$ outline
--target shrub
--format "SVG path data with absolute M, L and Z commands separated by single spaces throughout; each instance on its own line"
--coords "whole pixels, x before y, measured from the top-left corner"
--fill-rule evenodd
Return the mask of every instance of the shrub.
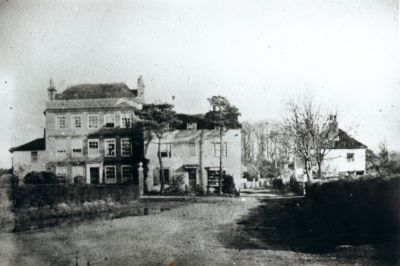
M 278 189 L 283 189 L 284 187 L 282 179 L 273 179 L 272 184 L 273 188 Z
M 39 172 L 38 172 L 33 171 L 26 174 L 23 179 L 25 184 L 33 185 L 38 184 L 44 184 L 44 180 L 43 175 Z
M 165 189 L 165 192 L 168 193 L 172 193 L 183 192 L 182 186 L 184 183 L 183 179 L 183 175 L 179 175 L 181 176 L 177 176 L 172 179 L 168 188 Z
M 58 176 L 51 172 L 47 172 L 43 171 L 41 174 L 43 178 L 43 184 L 54 184 L 65 183 L 66 181 L 65 177 Z
M 73 179 L 73 183 L 76 184 L 85 184 L 86 182 L 86 178 L 83 176 L 75 176 Z
M 230 194 L 235 194 L 236 192 L 234 180 L 233 176 L 227 175 L 225 175 L 223 180 L 223 184 L 222 189 L 223 193 Z

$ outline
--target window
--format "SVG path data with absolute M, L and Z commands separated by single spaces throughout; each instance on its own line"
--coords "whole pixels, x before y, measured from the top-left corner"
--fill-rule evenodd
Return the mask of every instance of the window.
M 56 175 L 62 177 L 66 177 L 67 175 L 67 167 L 63 166 L 56 166 Z
M 72 127 L 75 128 L 81 128 L 82 126 L 81 116 L 72 116 L 71 120 L 72 124 Z
M 38 158 L 38 152 L 36 151 L 31 151 L 31 162 L 37 162 Z
M 98 117 L 98 115 L 89 115 L 88 118 L 88 127 L 89 129 L 94 128 L 98 128 L 99 124 Z
M 104 117 L 104 126 L 107 128 L 114 128 L 115 124 L 115 118 L 114 114 L 106 114 Z
M 116 166 L 106 166 L 105 169 L 105 173 L 106 183 L 112 184 L 116 183 Z
M 214 155 L 215 157 L 219 157 L 220 155 L 220 144 L 219 142 L 215 142 L 214 145 Z M 224 156 L 225 157 L 227 157 L 227 142 L 224 142 L 223 150 Z
M 108 157 L 115 157 L 116 155 L 116 143 L 115 139 L 106 139 L 104 140 L 105 148 L 105 156 Z
M 56 157 L 58 158 L 62 158 L 66 157 L 66 140 L 64 139 L 59 139 L 55 141 Z
M 347 153 L 347 161 L 349 162 L 353 162 L 354 160 L 354 153 Z
M 58 129 L 62 129 L 66 128 L 66 116 L 64 115 L 60 116 L 56 116 L 56 128 Z
M 161 170 L 160 168 L 156 168 L 154 171 L 154 177 L 153 181 L 154 185 L 159 185 L 161 181 Z M 167 168 L 162 169 L 164 170 L 164 184 L 169 184 L 170 180 L 170 170 Z
M 126 182 L 130 180 L 132 177 L 132 167 L 128 165 L 123 165 L 122 167 L 121 165 L 122 178 L 122 182 Z
M 133 117 L 131 113 L 124 113 L 126 114 L 121 114 L 121 128 L 128 128 L 132 127 L 133 121 Z
M 195 156 L 196 154 L 196 143 L 194 142 L 189 142 L 188 145 L 188 152 L 189 156 Z
M 121 139 L 121 155 L 124 156 L 130 156 L 131 154 L 131 140 L 128 138 L 125 138 Z
M 171 143 L 162 143 L 160 149 L 161 158 L 162 157 L 171 157 Z
M 197 128 L 197 123 L 187 123 L 187 130 L 196 130 Z
M 92 139 L 93 140 L 88 140 L 88 156 L 91 157 L 95 157 L 99 156 L 99 140 L 95 139 L 96 140 Z
M 208 171 L 207 169 L 207 186 L 210 187 L 215 187 L 213 188 L 219 187 L 220 170 L 213 170 L 209 169 Z M 226 174 L 224 170 L 222 171 L 224 176 Z M 223 183 L 223 180 L 222 181 Z
M 84 167 L 82 166 L 72 166 L 72 178 L 76 177 L 77 176 L 84 176 Z
M 72 157 L 79 157 L 83 155 L 83 141 L 80 139 L 72 139 L 71 142 L 72 153 Z

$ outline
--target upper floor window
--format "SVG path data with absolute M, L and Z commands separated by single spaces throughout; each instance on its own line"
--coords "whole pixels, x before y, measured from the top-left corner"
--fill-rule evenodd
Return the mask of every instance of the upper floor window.
M 56 116 L 56 128 L 58 129 L 62 129 L 66 128 L 66 116 L 64 115 L 60 115 L 62 116 Z
M 187 123 L 187 130 L 196 130 L 197 128 L 197 123 Z
M 116 155 L 116 143 L 115 139 L 106 139 L 104 140 L 105 148 L 105 156 L 108 157 L 115 157 Z
M 108 128 L 114 128 L 115 124 L 115 115 L 113 114 L 106 114 L 104 117 L 104 126 Z
M 214 145 L 214 155 L 215 157 L 219 157 L 220 155 L 220 151 L 221 147 L 220 142 L 215 142 Z M 227 157 L 227 142 L 224 142 L 223 149 L 223 156 L 226 157 Z
M 132 127 L 133 123 L 133 115 L 130 113 L 123 113 L 125 114 L 121 114 L 121 128 L 128 128 Z
M 160 149 L 160 153 L 161 157 L 171 157 L 171 143 L 162 143 Z
M 74 157 L 78 157 L 83 155 L 83 143 L 82 139 L 72 139 L 71 142 L 72 156 Z
M 347 153 L 347 161 L 349 162 L 353 162 L 354 160 L 354 153 Z
M 121 155 L 124 156 L 130 156 L 131 154 L 131 140 L 128 138 L 125 138 L 121 139 Z
M 95 139 L 90 139 L 92 140 L 88 140 L 88 156 L 91 157 L 95 157 L 99 156 L 99 140 Z
M 66 140 L 64 139 L 57 139 L 55 143 L 56 155 L 56 157 L 60 158 L 64 158 L 66 155 Z
M 75 115 L 71 117 L 72 127 L 75 128 L 81 128 L 82 126 L 81 116 L 77 115 Z
M 116 166 L 106 166 L 105 169 L 105 178 L 106 183 L 116 183 Z
M 196 154 L 196 143 L 194 142 L 189 142 L 188 145 L 188 152 L 189 156 L 195 156 Z
M 99 126 L 99 124 L 98 115 L 89 115 L 88 118 L 88 127 L 89 129 L 94 128 L 98 128 Z
M 38 160 L 38 152 L 36 151 L 31 151 L 31 162 L 37 162 Z

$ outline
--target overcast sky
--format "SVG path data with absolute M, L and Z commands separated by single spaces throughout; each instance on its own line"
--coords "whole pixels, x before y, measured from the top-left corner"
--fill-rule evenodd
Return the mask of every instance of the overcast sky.
M 290 1 L 274 0 L 152 1 L 4 1 L 0 3 L 0 107 L 2 127 L 0 134 L 0 167 L 10 167 L 9 148 L 41 136 L 45 123 L 43 113 L 49 79 L 54 78 L 58 92 L 73 84 L 86 83 L 124 82 L 135 89 L 137 76 L 143 75 L 146 86 L 146 97 L 148 102 L 161 101 L 174 103 L 178 112 L 196 113 L 208 111 L 207 97 L 218 94 L 226 96 L 242 113 L 241 120 L 280 119 L 285 113 L 288 98 L 311 95 L 325 106 L 338 110 L 339 126 L 370 147 L 375 148 L 380 141 L 385 140 L 391 149 L 400 149 L 399 11 L 396 0 L 354 0 L 334 1 L 302 0 Z

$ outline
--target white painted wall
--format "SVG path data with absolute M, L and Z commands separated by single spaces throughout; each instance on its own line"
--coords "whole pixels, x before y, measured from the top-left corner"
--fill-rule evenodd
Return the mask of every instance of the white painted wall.
M 29 172 L 34 171 L 46 171 L 47 155 L 45 151 L 37 151 L 38 153 L 38 158 L 37 162 L 31 162 L 31 151 L 14 151 L 12 154 L 12 162 L 14 174 L 15 175 L 17 176 L 22 180 L 25 175 Z
M 198 164 L 197 174 L 197 178 L 196 182 L 203 191 L 206 191 L 207 183 L 207 174 L 206 167 L 219 167 L 219 156 L 214 156 L 214 142 L 219 142 L 219 134 L 218 130 L 175 130 L 166 134 L 162 143 L 171 143 L 171 157 L 162 157 L 164 167 L 169 168 L 171 178 L 182 175 L 186 181 L 184 164 Z M 234 130 L 228 130 L 224 135 L 224 142 L 227 142 L 227 157 L 224 157 L 223 164 L 227 174 L 233 176 L 236 187 L 238 190 L 242 181 L 241 156 L 241 132 L 239 128 Z M 160 189 L 160 185 L 154 186 L 154 170 L 159 167 L 157 155 L 157 139 L 153 139 L 147 148 L 146 157 L 150 160 L 149 165 L 149 176 L 147 180 L 148 189 L 156 191 Z M 188 142 L 196 142 L 196 151 L 195 156 L 189 156 Z M 200 147 L 201 138 L 203 143 L 201 152 Z

